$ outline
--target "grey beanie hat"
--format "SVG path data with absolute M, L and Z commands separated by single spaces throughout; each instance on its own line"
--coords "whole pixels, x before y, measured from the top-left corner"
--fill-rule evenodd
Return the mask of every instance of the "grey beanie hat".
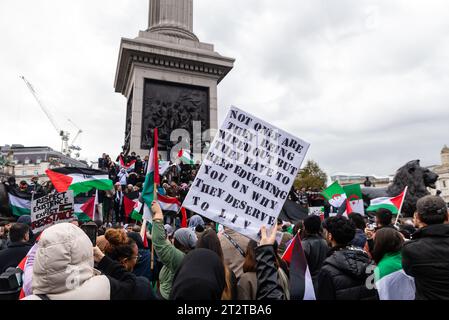
M 192 249 L 196 247 L 197 239 L 196 233 L 187 228 L 181 228 L 183 229 L 178 229 L 174 234 L 174 238 L 182 245 L 187 248 L 188 248 Z

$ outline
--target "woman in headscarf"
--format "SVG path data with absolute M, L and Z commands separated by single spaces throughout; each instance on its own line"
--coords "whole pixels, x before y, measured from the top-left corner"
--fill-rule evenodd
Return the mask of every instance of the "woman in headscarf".
M 170 296 L 170 300 L 205 300 L 214 301 L 221 300 L 224 289 L 226 285 L 225 276 L 225 271 L 223 263 L 217 254 L 211 250 L 207 249 L 195 249 L 188 254 L 184 259 L 174 278 L 172 289 Z
M 204 230 L 204 225 L 205 225 L 204 221 L 201 216 L 197 215 L 195 215 L 190 218 L 188 228 L 192 230 L 193 231 L 195 231 L 198 226 L 202 226 Z
M 225 277 L 226 283 L 225 288 L 222 295 L 222 300 L 235 300 L 237 297 L 237 279 L 234 273 L 224 262 L 224 258 L 222 248 L 216 232 L 211 229 L 207 229 L 202 235 L 199 239 L 196 248 L 198 249 L 202 248 L 211 250 L 215 252 L 219 257 L 222 261 L 225 272 Z
M 195 232 L 195 233 L 197 237 L 199 239 L 204 232 L 205 228 L 205 223 L 202 217 L 198 215 L 195 215 L 190 218 L 188 228 Z

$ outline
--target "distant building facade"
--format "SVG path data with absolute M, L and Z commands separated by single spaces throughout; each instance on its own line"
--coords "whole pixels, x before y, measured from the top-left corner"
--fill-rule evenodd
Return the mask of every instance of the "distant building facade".
M 43 182 L 49 180 L 45 173 L 46 170 L 61 167 L 78 167 L 87 168 L 88 164 L 82 161 L 76 160 L 66 156 L 59 152 L 55 151 L 49 147 L 43 147 L 39 146 L 35 147 L 26 147 L 22 145 L 7 145 L 0 148 L 0 159 L 3 159 L 2 173 L 3 177 L 14 175 L 17 182 L 24 180 L 29 182 L 33 176 L 38 176 L 40 181 Z
M 440 176 L 436 184 L 436 190 L 432 190 L 432 194 L 436 194 L 437 190 L 441 191 L 440 196 L 444 199 L 446 203 L 449 203 L 449 147 L 444 146 L 441 152 L 441 165 L 435 165 L 428 168 Z
M 344 186 L 349 185 L 355 184 L 359 184 L 363 187 L 365 187 L 366 178 L 368 177 L 372 187 L 387 187 L 393 180 L 394 176 L 384 177 L 378 177 L 371 175 L 355 175 L 340 173 L 338 173 L 331 176 L 331 181 L 333 182 L 338 181 L 340 185 Z

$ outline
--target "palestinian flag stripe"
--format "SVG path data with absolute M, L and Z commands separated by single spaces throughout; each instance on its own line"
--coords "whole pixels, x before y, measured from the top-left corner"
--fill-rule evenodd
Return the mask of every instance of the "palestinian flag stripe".
M 25 199 L 12 194 L 13 193 L 9 193 L 9 201 L 10 207 L 14 216 L 18 216 L 19 217 L 25 215 L 30 215 L 31 213 L 31 199 Z
M 368 212 L 371 212 L 376 211 L 382 208 L 390 210 L 393 214 L 397 214 L 398 213 L 398 209 L 390 200 L 390 198 L 377 198 L 379 199 L 374 199 L 372 200 L 370 205 L 367 209 Z
M 138 205 L 139 201 L 138 199 L 132 199 L 125 195 L 123 199 L 123 203 L 125 212 L 125 215 L 127 218 L 130 217 L 130 216 L 134 210 Z
M 92 221 L 95 204 L 95 196 L 93 197 L 83 197 L 75 198 L 74 211 L 75 214 L 81 222 L 88 222 Z
M 381 208 L 387 209 L 389 210 L 394 214 L 398 214 L 401 207 L 405 198 L 407 191 L 407 187 L 401 194 L 395 197 L 389 198 L 387 197 L 379 198 L 371 200 L 370 205 L 366 211 L 376 211 Z
M 74 183 L 69 187 L 69 190 L 73 190 L 74 194 L 78 194 L 88 192 L 93 189 L 104 190 L 113 190 L 113 184 L 107 175 L 103 176 L 93 176 L 88 180 L 78 176 L 74 177 Z M 76 183 L 75 181 L 80 181 Z
M 182 217 L 181 224 L 181 228 L 186 228 L 188 227 L 187 220 L 187 213 L 185 208 L 183 208 L 185 207 L 181 208 Z M 218 226 L 217 224 L 217 228 L 218 230 Z
M 291 300 L 316 300 L 313 283 L 307 261 L 302 245 L 299 232 L 293 239 L 282 258 L 285 261 L 289 262 L 290 266 L 290 288 Z
M 104 172 L 96 170 L 80 168 L 60 168 L 52 170 L 47 170 L 46 173 L 52 182 L 58 192 L 64 192 L 68 190 L 73 190 L 75 195 L 89 191 L 94 188 L 100 190 L 112 190 L 113 186 L 112 182 Z

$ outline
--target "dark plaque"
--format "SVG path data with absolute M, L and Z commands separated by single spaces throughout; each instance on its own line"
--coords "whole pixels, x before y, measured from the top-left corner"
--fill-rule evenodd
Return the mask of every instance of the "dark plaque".
M 146 79 L 144 87 L 143 110 L 142 133 L 141 148 L 149 150 L 152 146 L 153 142 L 153 130 L 156 126 L 159 130 L 159 150 L 169 152 L 175 143 L 170 142 L 170 136 L 173 130 L 180 129 L 184 129 L 188 131 L 190 135 L 191 150 L 193 147 L 193 121 L 201 121 L 201 132 L 207 131 L 210 127 L 209 100 L 209 89 L 205 87 L 200 87 Z

